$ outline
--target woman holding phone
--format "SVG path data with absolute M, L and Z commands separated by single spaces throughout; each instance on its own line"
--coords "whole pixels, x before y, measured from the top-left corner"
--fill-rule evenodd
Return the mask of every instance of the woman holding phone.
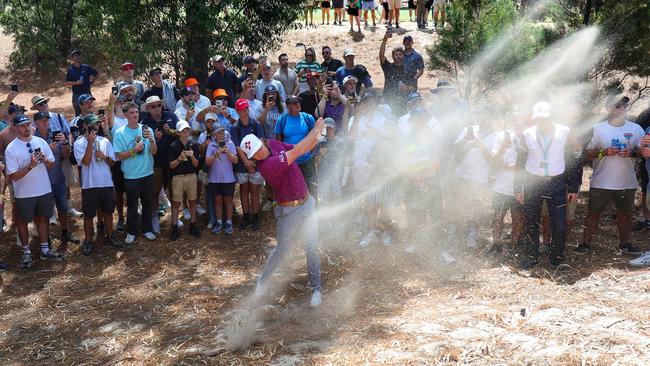
M 284 112 L 284 108 L 281 102 L 280 94 L 274 85 L 270 85 L 265 88 L 262 100 L 263 111 L 258 119 L 260 123 L 265 124 L 267 138 L 271 139 L 275 139 L 274 129 L 277 121 Z

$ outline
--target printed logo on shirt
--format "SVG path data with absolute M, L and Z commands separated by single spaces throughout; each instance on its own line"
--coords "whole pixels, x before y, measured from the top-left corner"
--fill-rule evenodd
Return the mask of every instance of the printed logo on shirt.
M 633 133 L 624 133 L 624 137 L 628 142 L 632 139 L 633 135 Z
M 280 162 L 285 162 L 285 153 L 286 153 L 285 151 L 281 151 L 279 154 L 279 158 Z

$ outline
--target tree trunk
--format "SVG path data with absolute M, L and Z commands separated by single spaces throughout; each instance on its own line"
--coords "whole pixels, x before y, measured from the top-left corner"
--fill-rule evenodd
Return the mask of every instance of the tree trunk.
M 64 17 L 61 23 L 61 31 L 59 47 L 59 52 L 62 57 L 66 57 L 70 51 L 72 47 L 72 34 L 73 22 L 75 14 L 74 8 L 75 0 L 68 0 L 66 7 L 64 11 Z
M 197 0 L 189 0 L 185 2 L 186 25 L 186 45 L 187 55 L 185 69 L 185 77 L 196 77 L 203 86 L 204 86 L 208 76 L 208 65 L 209 55 L 210 33 L 205 31 L 204 23 L 209 22 L 207 4 L 205 1 Z

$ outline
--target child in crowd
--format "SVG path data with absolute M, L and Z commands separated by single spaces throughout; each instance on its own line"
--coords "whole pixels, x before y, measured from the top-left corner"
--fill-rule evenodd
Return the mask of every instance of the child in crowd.
M 213 132 L 213 139 L 209 144 L 207 150 L 205 163 L 209 166 L 208 189 L 214 197 L 216 216 L 216 221 L 212 227 L 212 233 L 218 234 L 223 230 L 226 235 L 231 235 L 233 232 L 233 225 L 232 221 L 233 211 L 233 199 L 235 187 L 235 179 L 233 167 L 238 161 L 238 157 L 236 152 L 236 148 L 232 140 L 226 138 L 226 132 L 223 126 L 217 125 Z M 224 202 L 226 211 L 225 215 L 227 220 L 223 223 L 224 212 Z

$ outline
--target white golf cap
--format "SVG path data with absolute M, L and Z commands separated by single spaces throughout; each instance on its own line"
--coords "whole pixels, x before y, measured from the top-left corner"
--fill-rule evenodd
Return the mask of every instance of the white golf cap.
M 532 119 L 539 118 L 549 118 L 551 115 L 553 110 L 552 105 L 548 102 L 544 101 L 540 101 L 533 106 Z
M 240 148 L 246 153 L 248 159 L 251 159 L 256 152 L 262 147 L 263 143 L 258 137 L 252 134 L 250 134 L 245 136 L 242 140 L 240 144 Z
M 348 48 L 344 50 L 343 55 L 344 57 L 351 56 L 355 56 L 355 53 L 353 49 L 352 48 Z
M 211 120 L 216 121 L 217 119 L 217 115 L 214 113 L 206 113 L 204 119 L 206 121 Z
M 344 85 L 349 81 L 354 81 L 356 84 L 358 81 L 358 80 L 355 76 L 351 75 L 347 76 L 343 79 L 343 85 Z
M 145 104 L 151 104 L 156 102 L 160 102 L 161 100 L 158 96 L 154 95 L 155 96 L 151 96 L 146 99 Z
M 188 122 L 184 120 L 180 120 L 176 125 L 176 130 L 179 131 L 179 132 L 184 130 L 190 128 L 190 126 Z

